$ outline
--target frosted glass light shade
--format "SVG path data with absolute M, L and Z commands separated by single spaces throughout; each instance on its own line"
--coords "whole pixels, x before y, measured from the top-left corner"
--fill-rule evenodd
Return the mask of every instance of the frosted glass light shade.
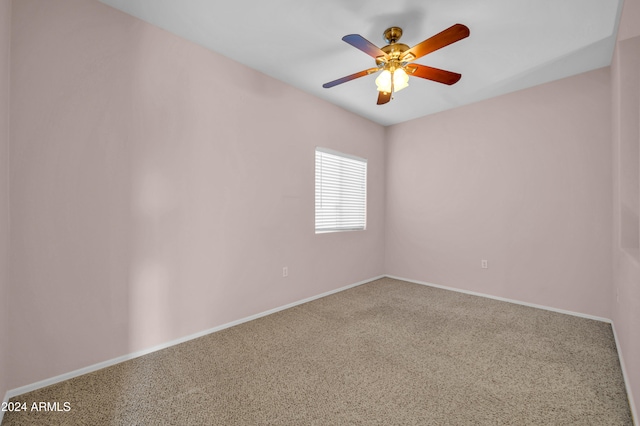
M 375 82 L 377 86 L 377 91 L 389 93 L 392 91 L 392 85 L 391 83 L 393 79 L 393 91 L 397 92 L 407 87 L 408 87 L 408 83 L 409 77 L 406 72 L 402 68 L 398 68 L 392 73 L 387 70 L 382 71 L 382 73 L 376 78 Z
M 385 70 L 376 78 L 375 82 L 377 86 L 377 91 L 389 93 L 391 92 L 391 81 L 392 76 L 390 71 Z
M 398 68 L 393 74 L 393 80 L 394 92 L 397 92 L 407 87 L 408 87 L 408 83 L 409 77 L 403 68 Z

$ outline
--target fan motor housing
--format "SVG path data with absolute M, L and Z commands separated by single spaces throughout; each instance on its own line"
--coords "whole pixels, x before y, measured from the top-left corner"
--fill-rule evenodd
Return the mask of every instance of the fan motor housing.
M 391 60 L 399 60 L 403 53 L 410 49 L 408 45 L 400 43 L 395 43 L 382 47 L 381 50 L 386 53 L 386 57 L 380 58 L 376 58 L 376 63 L 379 65 L 387 62 Z
M 396 42 L 401 38 L 403 32 L 400 27 L 390 27 L 384 31 L 383 36 L 388 44 L 380 49 L 387 55 L 376 58 L 377 65 L 385 64 L 394 61 L 399 61 L 403 53 L 411 48 L 405 44 L 399 43 Z

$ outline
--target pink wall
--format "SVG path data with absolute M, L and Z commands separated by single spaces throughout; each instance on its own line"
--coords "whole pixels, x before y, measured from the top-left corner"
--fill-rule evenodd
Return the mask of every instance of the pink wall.
M 20 1 L 13 4 L 11 142 L 11 323 L 10 341 L 10 389 L 171 340 L 382 274 L 384 250 L 384 128 L 92 0 Z M 314 150 L 317 144 L 369 159 L 368 231 L 318 235 L 314 234 Z M 282 266 L 289 266 L 289 277 L 282 278 Z
M 392 275 L 608 318 L 610 314 L 608 286 L 611 280 L 611 223 L 612 217 L 610 124 L 610 74 L 605 68 L 397 125 L 389 128 L 387 149 L 386 272 Z M 488 259 L 488 269 L 481 269 L 481 259 Z
M 0 397 L 4 396 L 5 392 L 9 389 L 6 377 L 7 365 L 5 361 L 7 356 L 8 340 L 7 334 L 8 328 L 8 307 L 9 301 L 7 296 L 8 288 L 8 268 L 9 210 L 8 163 L 9 133 L 9 63 L 11 19 L 11 0 L 0 0 Z
M 640 0 L 623 0 L 623 8 L 618 31 L 618 39 L 619 41 L 635 37 L 640 35 Z
M 612 112 L 614 221 L 613 222 L 613 255 L 614 277 L 611 296 L 612 304 L 612 316 L 630 383 L 636 409 L 640 408 L 640 249 L 638 246 L 640 241 L 640 155 L 640 108 L 640 0 L 625 0 L 616 49 L 612 65 Z

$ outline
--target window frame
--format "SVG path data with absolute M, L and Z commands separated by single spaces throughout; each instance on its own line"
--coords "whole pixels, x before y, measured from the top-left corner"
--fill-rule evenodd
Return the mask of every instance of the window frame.
M 363 231 L 367 229 L 367 199 L 368 163 L 367 159 L 316 145 L 315 152 L 315 234 L 354 231 Z M 329 207 L 322 209 L 323 202 L 328 202 Z M 330 164 L 323 165 L 328 159 Z M 328 173 L 330 177 L 325 177 Z

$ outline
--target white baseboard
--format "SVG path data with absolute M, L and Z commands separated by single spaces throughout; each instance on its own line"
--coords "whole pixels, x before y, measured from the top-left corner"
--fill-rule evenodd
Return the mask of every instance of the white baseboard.
M 636 409 L 631 387 L 629 379 L 626 370 L 624 359 L 619 342 L 615 326 L 613 322 L 611 323 L 615 341 L 622 372 L 625 384 L 625 386 L 633 420 L 634 426 L 639 426 L 638 413 Z
M 318 299 L 358 286 L 371 282 L 384 277 L 384 274 L 376 277 L 368 279 L 297 301 L 256 314 L 227 323 L 177 339 L 157 345 L 153 347 L 125 355 L 79 369 L 37 382 L 7 391 L 3 401 L 8 402 L 10 398 L 92 372 L 129 360 L 154 352 L 228 328 L 256 319 L 287 309 Z M 3 412 L 0 411 L 0 424 L 2 421 Z
M 441 289 L 487 298 L 526 306 L 565 314 L 604 322 L 611 323 L 611 319 L 577 312 L 530 303 L 477 292 L 451 287 L 431 283 L 422 281 L 404 278 L 391 275 L 385 275 L 386 277 L 418 284 Z

